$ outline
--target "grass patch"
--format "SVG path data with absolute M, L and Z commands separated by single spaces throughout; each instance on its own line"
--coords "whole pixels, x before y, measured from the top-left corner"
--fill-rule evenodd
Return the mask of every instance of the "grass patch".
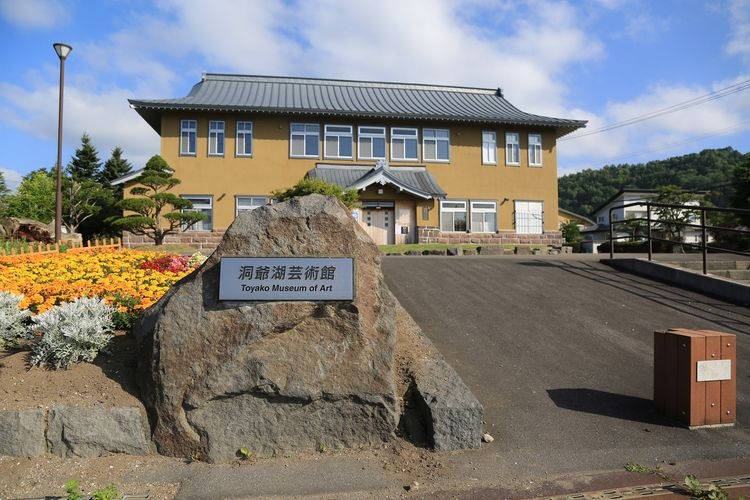
M 421 252 L 425 250 L 446 250 L 450 248 L 460 248 L 464 250 L 476 250 L 481 247 L 489 247 L 513 250 L 517 247 L 527 247 L 531 249 L 539 249 L 545 254 L 549 248 L 547 245 L 533 244 L 443 244 L 439 244 L 408 244 L 386 245 L 378 245 L 381 254 L 403 254 L 409 251 L 414 251 Z

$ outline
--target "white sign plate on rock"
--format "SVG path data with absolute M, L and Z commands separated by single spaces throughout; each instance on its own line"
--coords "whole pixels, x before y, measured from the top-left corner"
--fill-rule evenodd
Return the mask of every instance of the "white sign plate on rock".
M 731 380 L 731 360 L 710 360 L 706 361 L 697 361 L 697 382 L 718 381 L 727 380 Z
M 260 301 L 296 301 L 354 300 L 353 277 L 353 258 L 301 257 L 222 257 L 220 263 L 219 300 Z

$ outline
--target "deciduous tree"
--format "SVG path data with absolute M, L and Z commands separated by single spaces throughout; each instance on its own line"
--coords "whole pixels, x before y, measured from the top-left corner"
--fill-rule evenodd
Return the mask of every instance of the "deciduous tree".
M 669 185 L 659 188 L 659 192 L 654 202 L 671 205 L 680 205 L 680 207 L 653 207 L 654 218 L 658 220 L 656 227 L 661 230 L 665 238 L 680 244 L 684 241 L 684 233 L 687 228 L 686 224 L 694 224 L 699 222 L 700 211 L 696 210 L 692 210 L 684 207 L 689 204 L 695 205 L 701 198 L 694 193 L 686 192 L 674 185 Z
M 15 194 L 4 196 L 3 216 L 35 219 L 48 224 L 54 219 L 55 209 L 56 185 L 51 173 L 45 169 L 38 169 L 24 176 Z

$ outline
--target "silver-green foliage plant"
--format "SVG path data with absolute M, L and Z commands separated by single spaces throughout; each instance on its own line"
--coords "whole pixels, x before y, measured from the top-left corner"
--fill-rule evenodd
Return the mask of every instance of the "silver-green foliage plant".
M 31 314 L 30 311 L 18 308 L 24 295 L 18 295 L 8 292 L 0 292 L 0 347 L 6 345 L 14 345 L 18 338 L 26 336 L 27 328 L 26 323 Z
M 43 334 L 32 348 L 31 364 L 42 366 L 67 369 L 71 363 L 83 361 L 93 362 L 99 351 L 108 345 L 112 338 L 113 325 L 112 316 L 114 309 L 101 299 L 93 298 L 78 298 L 72 302 L 56 306 L 47 311 L 32 318 L 32 331 Z

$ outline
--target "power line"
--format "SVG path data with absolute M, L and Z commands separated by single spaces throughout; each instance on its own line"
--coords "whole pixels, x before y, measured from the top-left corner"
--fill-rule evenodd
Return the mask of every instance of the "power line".
M 689 144 L 713 137 L 726 135 L 732 132 L 744 129 L 750 127 L 750 121 L 745 121 L 724 129 L 719 130 L 715 132 L 692 137 L 682 141 L 673 143 L 654 149 L 632 154 L 620 155 L 599 160 L 603 162 L 613 163 L 631 158 L 635 158 L 663 151 L 667 151 Z
M 750 88 L 750 80 L 746 80 L 730 86 L 674 105 L 605 126 L 600 128 L 570 136 L 559 138 L 558 142 L 575 139 L 601 133 L 631 125 L 689 108 L 695 106 L 716 100 L 727 96 L 741 92 Z

